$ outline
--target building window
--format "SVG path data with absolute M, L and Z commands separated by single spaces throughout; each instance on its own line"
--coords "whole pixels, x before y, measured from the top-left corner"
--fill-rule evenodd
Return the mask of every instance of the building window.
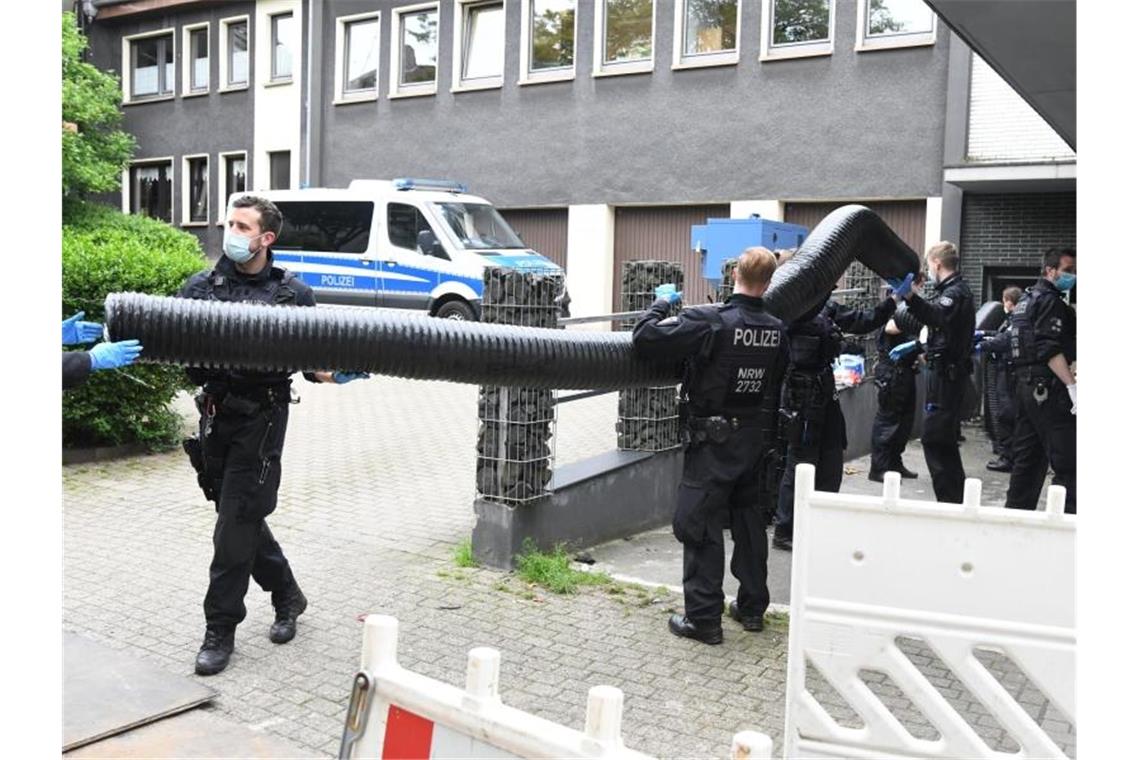
M 366 97 L 374 97 L 377 91 L 378 73 L 378 62 L 380 51 L 380 17 L 374 13 L 363 17 L 350 17 L 338 19 L 337 62 L 338 100 Z
M 132 165 L 129 171 L 129 213 L 142 215 L 172 223 L 172 188 L 171 183 L 172 161 L 157 162 L 139 163 Z
M 222 34 L 225 41 L 225 54 L 223 58 L 223 69 L 222 82 L 227 89 L 241 89 L 248 86 L 249 78 L 249 38 L 248 34 L 249 26 L 248 17 L 241 17 L 236 19 L 226 19 L 221 22 Z
M 529 0 L 524 5 L 523 14 L 521 50 L 526 51 L 520 58 L 520 77 L 523 83 L 574 78 L 575 63 L 577 0 Z
M 278 81 L 292 79 L 292 50 L 294 21 L 292 12 L 270 16 L 272 43 L 271 80 Z
M 388 203 L 387 224 L 389 241 L 392 245 L 409 250 L 418 250 L 418 233 L 423 230 L 432 230 L 424 215 L 415 207 L 410 205 L 397 203 Z
M 835 8 L 835 0 L 764 0 L 762 10 L 762 45 L 761 60 L 829 55 L 833 52 Z
M 220 156 L 222 169 L 221 182 L 225 191 L 220 197 L 220 211 L 218 219 L 219 224 L 223 224 L 227 216 L 226 205 L 230 197 L 235 193 L 243 193 L 248 189 L 247 180 L 247 161 L 245 152 L 222 153 Z
M 456 73 L 453 84 L 456 89 L 478 89 L 502 86 L 505 49 L 505 18 L 503 2 L 467 2 L 463 0 L 455 0 L 455 18 L 461 19 L 461 33 L 455 37 L 455 54 L 462 66 L 453 69 Z
M 596 37 L 601 43 L 595 45 L 595 75 L 649 72 L 653 66 L 653 48 L 655 25 L 655 0 L 597 0 L 596 15 Z
M 857 50 L 863 50 L 930 45 L 935 43 L 936 23 L 934 13 L 923 0 L 859 0 L 858 11 Z
M 129 39 L 130 101 L 172 96 L 174 86 L 174 36 L 172 31 L 139 39 Z
M 739 0 L 683 0 L 676 4 L 674 51 L 674 66 L 680 68 L 699 66 L 733 64 L 739 61 L 738 42 L 740 25 Z
M 429 5 L 393 9 L 392 80 L 391 97 L 434 94 L 436 90 L 439 14 L 438 3 Z
M 183 224 L 206 224 L 208 220 L 209 182 L 209 161 L 207 156 L 184 156 L 182 193 L 183 197 Z
M 194 95 L 207 93 L 210 87 L 209 26 L 204 24 L 191 27 L 183 27 L 183 46 L 184 54 L 183 73 L 183 95 Z
M 269 153 L 270 185 L 270 190 L 285 189 L 289 189 L 291 180 L 290 151 L 276 151 Z

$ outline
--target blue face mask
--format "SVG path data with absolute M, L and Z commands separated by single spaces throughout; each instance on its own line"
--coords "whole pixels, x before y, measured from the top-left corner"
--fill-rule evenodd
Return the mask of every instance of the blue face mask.
M 225 255 L 236 263 L 241 264 L 246 263 L 254 257 L 255 253 L 250 251 L 249 247 L 251 240 L 257 238 L 249 238 L 233 233 L 227 229 L 224 234 L 223 245 L 223 251 Z
M 1056 287 L 1062 292 L 1066 292 L 1070 290 L 1075 286 L 1076 280 L 1076 274 L 1062 271 L 1059 275 L 1055 283 Z

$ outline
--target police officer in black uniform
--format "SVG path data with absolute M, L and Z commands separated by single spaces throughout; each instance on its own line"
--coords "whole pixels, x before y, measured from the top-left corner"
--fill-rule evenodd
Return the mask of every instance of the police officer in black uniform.
M 1015 388 L 1018 416 L 1012 443 L 1013 465 L 1005 507 L 1035 511 L 1048 464 L 1054 471 L 1053 484 L 1066 487 L 1065 513 L 1076 514 L 1076 382 L 1069 365 L 1076 360 L 1076 312 L 1061 297 L 1076 284 L 1076 253 L 1074 249 L 1051 248 L 1044 255 L 1041 279 L 1027 290 L 1015 308 L 1011 318 L 1010 345 L 1015 374 Z
M 226 668 L 234 647 L 234 631 L 246 614 L 244 600 L 251 576 L 270 596 L 277 615 L 268 635 L 274 643 L 286 643 L 295 636 L 297 619 L 308 603 L 294 578 L 290 565 L 264 519 L 275 510 L 291 392 L 289 373 L 221 370 L 191 367 L 186 370 L 192 382 L 203 387 L 196 400 L 200 412 L 199 437 L 185 443 L 206 497 L 215 502 L 216 520 L 209 585 L 204 602 L 206 633 L 194 667 L 198 675 L 212 675 Z M 283 218 L 273 202 L 254 196 L 242 196 L 232 204 L 223 245 L 224 255 L 213 269 L 195 274 L 183 285 L 178 297 L 211 300 L 316 306 L 312 290 L 288 270 L 274 265 L 271 247 L 280 233 Z M 307 381 L 341 383 L 368 376 L 362 373 L 305 372 Z
M 975 301 L 971 290 L 959 271 L 959 257 L 955 246 L 946 240 L 932 245 L 926 255 L 927 275 L 934 284 L 935 292 L 929 301 L 924 299 L 914 287 L 907 299 L 909 312 L 928 328 L 927 344 L 926 398 L 921 441 L 937 500 L 941 502 L 962 503 L 965 478 L 959 447 L 959 435 L 962 401 L 973 370 L 972 356 L 975 313 Z
M 874 371 L 878 405 L 872 427 L 871 446 L 871 469 L 867 477 L 874 482 L 882 482 L 886 471 L 896 471 L 904 478 L 917 478 L 918 474 L 905 467 L 902 456 L 914 424 L 916 396 L 916 380 L 921 352 L 916 336 L 905 333 L 892 318 L 880 331 L 877 338 L 877 361 Z
M 658 289 L 659 298 L 637 322 L 632 336 L 636 353 L 649 359 L 684 361 L 685 369 L 681 390 L 683 405 L 684 467 L 673 524 L 674 536 L 683 543 L 685 615 L 672 615 L 668 628 L 676 635 L 711 644 L 722 643 L 724 551 L 723 529 L 727 521 L 734 543 L 731 570 L 740 583 L 739 595 L 728 611 L 747 631 L 761 631 L 768 603 L 765 520 L 760 501 L 760 485 L 766 463 L 773 460 L 780 385 L 787 362 L 787 341 L 783 322 L 766 311 L 763 297 L 776 267 L 776 257 L 768 249 L 756 247 L 743 251 L 734 273 L 734 293 L 726 303 L 685 309 L 676 317 L 668 318 L 670 302 L 680 298 L 671 284 Z
M 986 355 L 987 362 L 991 368 L 987 376 L 986 400 L 993 405 L 989 412 L 992 421 L 991 428 L 993 453 L 997 456 L 985 465 L 988 470 L 998 472 L 1010 472 L 1012 468 L 1012 439 L 1017 417 L 1010 341 L 1011 313 L 1022 296 L 1022 290 L 1014 285 L 1003 289 L 1002 301 L 1006 317 L 999 329 L 991 334 L 979 331 L 975 333 L 976 352 Z
M 835 302 L 828 297 L 788 325 L 791 363 L 784 383 L 781 406 L 783 437 L 787 445 L 784 471 L 780 486 L 772 543 L 776 549 L 791 550 L 793 541 L 795 469 L 800 462 L 816 465 L 815 488 L 821 491 L 838 492 L 843 478 L 843 454 L 847 444 L 845 419 L 839 403 L 832 364 L 841 351 L 844 333 L 863 334 L 881 327 L 891 318 L 904 291 L 909 290 L 914 275 L 908 275 L 900 282 L 892 283 L 898 290 L 871 309 L 858 310 Z

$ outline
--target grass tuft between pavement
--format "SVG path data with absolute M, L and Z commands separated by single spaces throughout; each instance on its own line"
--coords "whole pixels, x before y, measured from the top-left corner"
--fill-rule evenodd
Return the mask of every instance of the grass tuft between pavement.
M 452 556 L 456 566 L 463 568 L 475 568 L 480 566 L 474 557 L 471 540 L 467 539 L 462 542 L 453 548 Z
M 558 545 L 550 552 L 545 553 L 538 550 L 532 541 L 528 539 L 524 544 L 522 553 L 516 556 L 516 571 L 521 580 L 543 587 L 552 593 L 561 594 L 575 593 L 580 586 L 605 586 L 613 583 L 613 579 L 606 574 L 581 571 L 571 567 L 571 556 L 567 554 L 563 545 Z

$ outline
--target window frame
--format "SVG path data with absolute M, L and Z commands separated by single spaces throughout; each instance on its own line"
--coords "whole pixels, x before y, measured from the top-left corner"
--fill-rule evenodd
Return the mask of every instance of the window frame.
M 210 163 L 210 155 L 206 153 L 186 154 L 182 156 L 181 177 L 181 227 L 207 227 L 209 223 L 210 199 L 210 182 L 211 178 Z M 190 169 L 191 161 L 203 158 L 206 162 L 206 189 L 207 197 L 205 206 L 206 214 L 206 219 L 202 221 L 191 220 L 191 207 L 190 194 L 192 178 Z
M 203 23 L 190 24 L 182 27 L 182 83 L 181 94 L 183 98 L 204 96 L 210 94 L 212 87 L 212 76 L 211 69 L 213 50 L 210 25 L 208 21 Z M 193 90 L 193 70 L 194 64 L 193 33 L 205 30 L 207 51 L 206 60 L 206 86 L 202 89 Z
M 391 43 L 390 47 L 389 90 L 387 95 L 389 99 L 429 96 L 437 95 L 440 70 L 440 38 L 442 30 L 442 21 L 440 7 L 441 3 L 437 1 L 402 6 L 391 9 L 390 35 Z M 400 85 L 400 56 L 402 52 L 401 23 L 402 16 L 426 10 L 434 10 L 438 19 L 436 46 L 437 50 L 435 79 L 431 82 L 408 85 Z
M 418 219 L 422 219 L 427 225 L 426 229 L 432 231 L 438 238 L 438 234 L 433 227 L 429 218 L 416 204 L 399 200 L 384 200 L 384 208 L 383 219 L 385 236 L 384 237 L 384 244 L 400 250 L 425 256 L 429 255 L 419 249 L 418 242 L 418 236 L 420 229 L 416 232 L 412 247 L 407 248 L 394 242 L 392 238 L 391 225 L 391 210 L 393 205 L 411 207 L 416 213 Z
M 265 85 L 285 85 L 293 82 L 296 61 L 293 55 L 295 46 L 292 39 L 287 39 L 283 42 L 289 50 L 290 56 L 290 73 L 286 76 L 277 75 L 277 47 L 279 40 L 277 23 L 282 17 L 287 17 L 296 22 L 296 14 L 291 10 L 278 12 L 266 14 L 269 36 L 268 67 L 268 76 L 265 81 Z
M 283 149 L 265 150 L 266 161 L 267 181 L 265 190 L 294 190 L 294 175 L 295 163 L 293 160 L 294 151 L 290 148 L 281 148 Z M 289 168 L 287 186 L 276 188 L 272 187 L 273 183 L 273 165 L 272 163 L 274 154 L 287 154 L 289 159 Z
M 253 40 L 251 33 L 250 16 L 249 14 L 219 19 L 219 48 L 221 52 L 219 56 L 219 82 L 218 93 L 233 92 L 249 90 L 254 61 Z M 229 85 L 231 52 L 229 42 L 229 27 L 243 22 L 246 24 L 247 34 L 247 77 L 245 83 Z
M 606 0 L 594 0 L 594 24 L 593 77 L 600 77 L 650 73 L 654 70 L 656 58 L 656 21 L 658 6 L 658 0 L 651 0 L 651 52 L 648 59 L 629 62 L 605 63 L 605 22 Z
M 685 42 L 684 29 L 688 0 L 675 0 L 675 8 L 672 70 L 679 70 L 734 65 L 739 64 L 743 9 L 743 1 L 735 0 L 737 10 L 736 27 L 736 46 L 733 50 L 699 54 L 686 54 L 684 50 Z
M 334 97 L 334 105 L 378 100 L 380 89 L 380 62 L 383 32 L 381 11 L 366 12 L 336 18 L 335 60 L 334 71 L 335 78 Z M 370 89 L 345 91 L 347 68 L 345 56 L 349 51 L 349 28 L 353 23 L 374 20 L 377 24 L 376 47 L 376 85 Z
M 535 0 L 525 0 L 522 4 L 522 14 L 520 24 L 520 71 L 518 85 L 541 84 L 551 82 L 570 81 L 575 80 L 579 57 L 579 36 L 581 0 L 573 0 L 574 8 L 574 30 L 573 34 L 574 60 L 570 66 L 553 68 L 542 71 L 534 71 L 530 69 L 533 39 L 533 30 L 531 22 Z
M 868 17 L 867 9 L 869 0 L 857 0 L 857 22 L 855 51 L 860 52 L 933 46 L 937 43 L 938 16 L 928 5 L 927 9 L 931 15 L 932 23 L 930 32 L 913 32 L 898 34 L 869 36 L 866 32 Z
M 772 43 L 771 38 L 774 31 L 773 17 L 777 0 L 762 0 L 761 33 L 761 48 L 760 61 L 782 60 L 833 55 L 834 51 L 837 8 L 837 0 L 829 0 L 829 9 L 828 38 L 824 40 L 799 43 L 787 43 L 776 45 Z
M 151 157 L 131 160 L 123 170 L 121 187 L 125 190 L 121 193 L 121 208 L 124 214 L 130 215 L 134 213 L 131 209 L 131 194 L 133 190 L 133 185 L 131 181 L 131 171 L 142 166 L 163 165 L 168 166 L 171 190 L 170 209 L 170 218 L 164 221 L 173 225 L 174 205 L 173 201 L 174 171 L 174 156 L 164 156 L 162 157 Z
M 122 105 L 134 105 L 144 103 L 162 102 L 174 99 L 178 89 L 177 81 L 169 82 L 170 90 L 168 94 L 161 93 L 151 96 L 134 97 L 132 93 L 134 68 L 133 43 L 146 39 L 170 35 L 171 59 L 176 63 L 173 67 L 175 80 L 177 77 L 177 63 L 178 57 L 177 38 L 175 27 L 167 27 L 160 29 L 148 31 L 122 37 L 121 63 Z M 160 75 L 164 80 L 165 72 L 161 71 Z
M 231 151 L 223 151 L 218 153 L 218 186 L 219 212 L 216 224 L 223 227 L 226 222 L 226 213 L 228 205 L 228 194 L 226 190 L 228 159 L 240 157 L 245 161 L 246 170 L 245 187 L 242 192 L 251 192 L 250 187 L 250 162 L 247 150 L 235 150 Z
M 452 85 L 450 91 L 454 93 L 502 88 L 505 79 L 506 59 L 506 25 L 507 3 L 503 0 L 454 0 L 453 17 Z M 468 35 L 467 26 L 469 9 L 474 7 L 497 5 L 502 9 L 503 55 L 502 67 L 497 77 L 467 78 L 463 76 L 465 49 Z

